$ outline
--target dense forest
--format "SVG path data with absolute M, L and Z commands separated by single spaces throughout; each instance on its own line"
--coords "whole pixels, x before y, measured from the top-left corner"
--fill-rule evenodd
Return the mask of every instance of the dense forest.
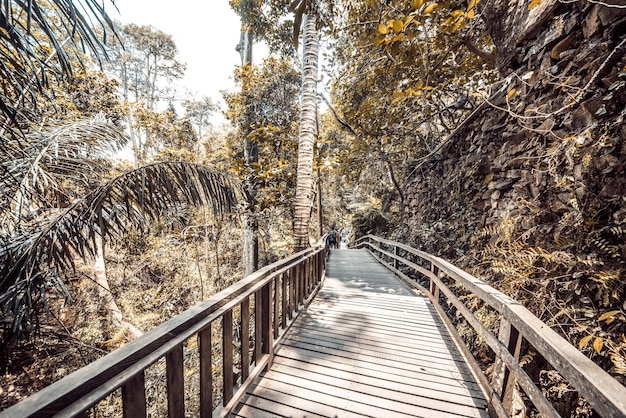
M 626 36 L 626 7 L 621 0 L 454 0 L 437 2 L 425 0 L 229 0 L 241 20 L 240 65 L 232 70 L 237 90 L 223 93 L 223 110 L 215 98 L 181 94 L 175 87 L 186 71 L 172 36 L 154 27 L 119 23 L 108 17 L 115 1 L 0 0 L 0 352 L 0 410 L 5 408 L 121 346 L 258 269 L 311 245 L 333 226 L 350 228 L 352 239 L 374 232 L 448 259 L 516 299 L 622 383 L 626 382 Z M 544 373 L 542 361 L 532 350 L 521 359 L 560 405 L 562 416 L 593 416 L 593 411 L 553 374 Z M 263 41 L 270 55 L 258 63 L 252 63 L 252 49 Z M 476 303 L 476 314 L 488 328 L 498 320 Z M 115 415 L 115 405 L 103 405 L 99 414 Z M 477 358 L 485 348 L 477 341 L 472 347 Z M 228 123 L 217 125 L 215 116 L 221 112 Z M 148 396 L 161 396 L 155 386 Z

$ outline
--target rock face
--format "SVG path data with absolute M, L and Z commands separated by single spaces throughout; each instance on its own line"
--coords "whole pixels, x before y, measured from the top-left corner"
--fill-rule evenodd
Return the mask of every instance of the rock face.
M 559 318 L 559 328 L 572 343 L 579 346 L 623 382 L 626 373 L 626 341 L 620 336 L 626 328 L 623 320 L 601 320 L 602 314 L 626 308 L 626 134 L 626 11 L 623 0 L 611 0 L 622 7 L 611 7 L 611 2 L 574 1 L 570 2 L 542 0 L 535 12 L 528 12 L 528 0 L 496 0 L 481 10 L 498 48 L 501 89 L 478 109 L 434 157 L 415 163 L 408 179 L 409 186 L 403 210 L 404 231 L 399 238 L 417 247 L 448 259 L 489 280 L 497 287 L 522 301 L 544 321 Z M 583 338 L 594 333 L 594 327 L 604 333 L 595 350 Z M 575 309 L 565 319 L 560 309 Z
M 491 37 L 498 51 L 498 64 L 500 69 L 505 71 L 512 61 L 518 58 L 517 51 L 518 44 L 530 36 L 538 28 L 545 26 L 545 22 L 553 16 L 560 3 L 558 0 L 543 0 L 529 10 L 527 0 L 496 0 L 489 2 L 478 2 L 478 8 L 485 21 L 497 23 L 491 25 Z
M 404 219 L 409 228 L 409 234 L 418 243 L 425 230 L 434 229 L 446 232 L 430 250 L 453 258 L 468 251 L 471 245 L 468 233 L 499 224 L 506 218 L 524 219 L 527 230 L 542 226 L 551 230 L 550 234 L 579 239 L 606 226 L 616 227 L 626 223 L 626 202 L 624 166 L 626 162 L 626 58 L 626 10 L 587 2 L 563 3 L 544 0 L 540 19 L 520 23 L 524 14 L 528 17 L 526 2 L 512 0 L 508 6 L 492 10 L 486 19 L 494 19 L 506 12 L 514 22 L 514 36 L 507 40 L 506 33 L 501 33 L 508 25 L 496 25 L 496 44 L 509 55 L 504 61 L 517 64 L 503 68 L 503 88 L 443 147 L 438 155 L 423 163 L 417 164 L 409 179 L 410 184 L 404 209 Z M 521 17 L 511 11 L 517 7 L 525 10 Z M 578 251 L 585 251 L 584 245 L 578 245 Z

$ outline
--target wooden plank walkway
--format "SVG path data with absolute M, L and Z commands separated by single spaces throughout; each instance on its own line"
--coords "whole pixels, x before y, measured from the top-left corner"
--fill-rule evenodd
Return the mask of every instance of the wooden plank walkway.
M 487 417 L 485 397 L 465 361 L 427 298 L 411 290 L 363 250 L 333 250 L 328 260 L 325 284 L 307 310 L 302 313 L 285 336 L 276 354 L 273 365 L 251 388 L 233 412 L 234 416 L 246 417 L 273 416 L 300 417 L 438 417 L 442 416 Z

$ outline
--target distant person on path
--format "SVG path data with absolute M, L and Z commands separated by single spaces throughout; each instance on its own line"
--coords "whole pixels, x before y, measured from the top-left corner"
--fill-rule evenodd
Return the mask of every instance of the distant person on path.
M 339 247 L 338 246 L 339 234 L 335 228 L 335 226 L 333 226 L 328 236 L 328 240 L 329 246 L 331 249 L 335 249 Z
M 346 228 L 342 228 L 340 233 L 341 241 L 341 242 L 346 244 L 346 247 L 347 249 L 349 230 Z

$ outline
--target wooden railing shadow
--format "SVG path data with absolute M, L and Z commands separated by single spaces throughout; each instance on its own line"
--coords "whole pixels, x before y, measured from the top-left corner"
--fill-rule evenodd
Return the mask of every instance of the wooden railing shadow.
M 457 341 L 487 394 L 494 413 L 499 416 L 507 416 L 514 386 L 518 385 L 543 417 L 556 417 L 560 416 L 554 407 L 519 363 L 523 347 L 532 346 L 602 417 L 626 417 L 626 388 L 530 312 L 518 302 L 493 288 L 477 278 L 440 258 L 400 243 L 370 235 L 356 241 L 354 247 L 366 247 L 372 255 L 407 283 L 419 289 L 427 295 Z M 450 305 L 456 310 L 495 354 L 495 361 L 490 379 L 485 374 L 479 364 L 461 338 L 448 314 Z M 451 288 L 461 288 L 474 295 L 500 315 L 499 335 L 494 335 Z
M 316 246 L 265 267 L 157 327 L 115 351 L 58 381 L 1 413 L 0 418 L 16 417 L 87 416 L 89 410 L 100 401 L 121 389 L 121 400 L 124 417 L 135 418 L 147 416 L 146 383 L 146 369 L 165 358 L 167 399 L 167 416 L 172 417 L 184 417 L 186 413 L 185 402 L 185 381 L 187 373 L 184 366 L 184 346 L 191 339 L 196 338 L 199 355 L 199 368 L 193 372 L 199 375 L 199 417 L 227 416 L 257 376 L 271 365 L 275 347 L 300 312 L 313 298 L 323 281 L 327 250 L 323 239 Z M 222 364 L 220 387 L 213 387 L 213 363 Z M 212 344 L 212 324 L 222 328 L 221 345 Z M 214 406 L 214 388 L 219 390 L 220 405 Z M 235 353 L 239 361 L 240 371 L 234 368 Z M 235 311 L 240 312 L 237 323 L 233 320 Z M 239 340 L 234 345 L 233 336 Z M 222 357 L 215 361 L 214 356 Z

